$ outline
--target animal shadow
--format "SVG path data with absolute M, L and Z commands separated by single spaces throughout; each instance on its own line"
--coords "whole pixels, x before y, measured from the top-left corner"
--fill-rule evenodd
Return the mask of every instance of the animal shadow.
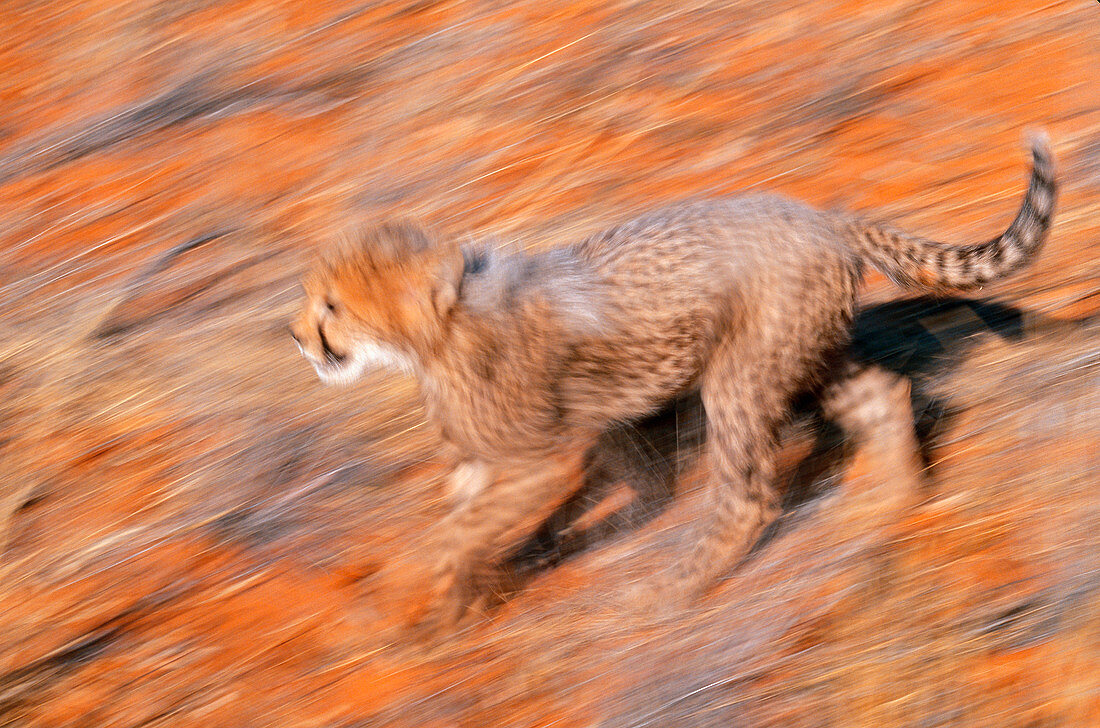
M 586 456 L 583 485 L 510 555 L 506 565 L 518 586 L 542 571 L 620 534 L 638 529 L 664 511 L 672 499 L 676 478 L 695 463 L 705 447 L 705 415 L 698 393 L 674 401 L 652 416 L 617 426 L 604 433 Z M 949 408 L 933 391 L 929 379 L 958 365 L 978 335 L 991 333 L 1007 340 L 1021 340 L 1024 335 L 1023 316 L 1017 308 L 998 303 L 962 298 L 917 297 L 869 307 L 857 314 L 849 354 L 858 361 L 879 366 L 911 379 L 915 428 L 926 464 L 928 443 L 948 424 Z M 842 432 L 823 417 L 811 392 L 795 400 L 786 438 L 795 430 L 812 437 L 812 451 L 789 472 L 783 508 L 787 511 L 807 501 L 842 470 L 849 455 Z M 628 503 L 606 513 L 606 504 L 614 492 L 626 486 L 634 495 Z M 760 542 L 768 541 L 776 532 L 772 528 Z

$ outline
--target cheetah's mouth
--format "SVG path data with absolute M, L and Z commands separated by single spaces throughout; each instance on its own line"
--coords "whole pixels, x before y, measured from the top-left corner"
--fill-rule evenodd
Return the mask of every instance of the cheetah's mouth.
M 355 381 L 367 370 L 384 370 L 405 374 L 415 374 L 418 370 L 417 363 L 413 357 L 391 346 L 374 341 L 355 342 L 345 354 L 335 351 L 322 340 L 322 356 L 308 356 L 309 360 L 320 379 L 328 385 L 345 386 Z
M 308 357 L 309 361 L 316 373 L 324 384 L 337 386 L 346 386 L 357 380 L 365 368 L 366 362 L 354 350 L 348 354 L 342 354 L 322 346 L 323 356 L 319 357 L 312 356 Z
M 320 341 L 325 363 L 329 366 L 335 368 L 342 366 L 347 358 L 347 353 L 337 353 L 331 346 L 325 336 L 323 329 L 319 328 L 318 332 L 320 336 Z

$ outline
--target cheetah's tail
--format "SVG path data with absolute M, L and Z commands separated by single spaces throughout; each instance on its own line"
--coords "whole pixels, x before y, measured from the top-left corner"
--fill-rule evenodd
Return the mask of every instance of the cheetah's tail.
M 844 220 L 849 243 L 860 255 L 899 285 L 930 290 L 964 290 L 977 288 L 988 282 L 1005 277 L 1029 263 L 1041 247 L 1050 227 L 1056 199 L 1055 163 L 1047 134 L 1039 132 L 1029 136 L 1033 163 L 1029 186 L 1014 221 L 1003 234 L 985 243 L 962 245 L 951 245 L 928 240 L 896 230 L 888 226 L 850 218 Z

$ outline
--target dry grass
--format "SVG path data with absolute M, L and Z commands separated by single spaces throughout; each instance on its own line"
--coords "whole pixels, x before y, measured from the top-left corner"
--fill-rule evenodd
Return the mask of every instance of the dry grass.
M 1100 186 L 1100 50 L 1091 34 L 1100 10 L 1084 4 L 897 4 L 356 2 L 89 2 L 4 5 L 0 141 L 0 725 L 565 726 L 1088 726 L 1100 723 L 1100 510 L 1097 506 Z M 1034 269 L 969 301 L 905 300 L 878 278 L 870 282 L 858 338 L 865 354 L 911 376 L 930 480 L 921 503 L 904 517 L 876 508 L 884 474 L 866 454 L 822 447 L 804 463 L 818 433 L 803 421 L 788 436 L 789 508 L 778 531 L 696 609 L 664 617 L 633 610 L 626 596 L 684 553 L 705 465 L 684 465 L 672 507 L 549 568 L 534 568 L 519 590 L 468 630 L 431 642 L 410 626 L 423 611 L 440 503 L 433 440 L 408 381 L 381 378 L 349 391 L 321 389 L 284 333 L 304 253 L 345 216 L 419 215 L 451 234 L 518 236 L 530 247 L 560 243 L 664 200 L 769 187 L 820 205 L 877 211 L 919 231 L 957 241 L 986 238 L 1005 224 L 1023 185 L 1022 129 L 1049 128 L 1065 179 L 1053 240 Z M 689 413 L 635 432 L 671 454 L 696 421 Z M 664 473 L 662 461 L 639 461 L 639 478 Z

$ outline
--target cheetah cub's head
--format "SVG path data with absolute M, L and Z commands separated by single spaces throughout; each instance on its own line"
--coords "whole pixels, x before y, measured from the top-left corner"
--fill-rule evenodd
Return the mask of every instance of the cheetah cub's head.
M 446 321 L 457 299 L 463 263 L 459 246 L 433 238 L 426 230 L 408 221 L 350 228 L 325 250 L 303 281 L 305 296 L 302 309 L 290 328 L 300 350 L 325 384 L 342 385 L 356 381 L 367 368 L 385 368 L 414 374 L 440 342 Z

